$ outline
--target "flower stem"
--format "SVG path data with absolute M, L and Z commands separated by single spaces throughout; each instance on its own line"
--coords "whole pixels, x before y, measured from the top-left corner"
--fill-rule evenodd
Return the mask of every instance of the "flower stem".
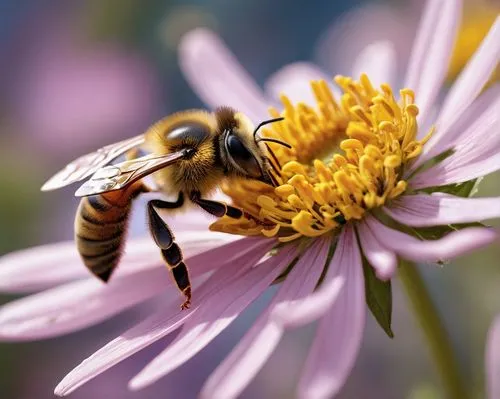
M 415 316 L 421 327 L 425 337 L 429 345 L 430 351 L 441 379 L 445 393 L 447 398 L 458 399 L 468 399 L 468 394 L 461 377 L 457 360 L 451 345 L 451 342 L 423 280 L 415 264 L 407 261 L 401 261 L 399 271 L 399 276 L 413 309 Z

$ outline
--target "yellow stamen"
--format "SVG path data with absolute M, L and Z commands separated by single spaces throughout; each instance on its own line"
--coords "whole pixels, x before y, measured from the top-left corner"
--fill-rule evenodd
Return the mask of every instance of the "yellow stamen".
M 247 180 L 232 182 L 224 187 L 224 192 L 232 198 L 234 204 L 253 216 L 244 216 L 236 220 L 224 216 L 211 226 L 212 230 L 244 235 L 263 235 L 267 237 L 276 237 L 284 243 L 302 237 L 314 237 L 339 230 L 344 223 L 361 219 L 370 211 L 381 206 L 405 192 L 408 183 L 402 179 L 404 168 L 420 154 L 432 131 L 422 140 L 417 139 L 418 126 L 417 122 L 418 108 L 414 103 L 414 93 L 409 89 L 400 90 L 400 101 L 396 99 L 390 86 L 383 84 L 379 90 L 375 89 L 367 76 L 362 74 L 359 82 L 347 77 L 336 77 L 335 81 L 344 92 L 339 101 L 335 99 L 326 81 L 311 82 L 316 101 L 315 107 L 301 103 L 294 105 L 286 96 L 282 95 L 284 121 L 263 129 L 263 135 L 280 139 L 292 145 L 291 149 L 269 143 L 281 166 L 279 180 L 284 183 L 275 188 L 256 181 Z M 281 116 L 275 108 L 269 111 L 273 117 Z

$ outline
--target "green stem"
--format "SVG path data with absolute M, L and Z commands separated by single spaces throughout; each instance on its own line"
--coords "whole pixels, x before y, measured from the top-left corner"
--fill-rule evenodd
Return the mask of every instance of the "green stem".
M 406 261 L 402 261 L 399 270 L 399 276 L 411 304 L 416 318 L 422 329 L 430 348 L 431 354 L 435 363 L 441 379 L 447 398 L 454 399 L 468 399 L 468 394 L 463 382 L 456 357 L 452 348 L 450 340 L 423 280 L 415 264 Z

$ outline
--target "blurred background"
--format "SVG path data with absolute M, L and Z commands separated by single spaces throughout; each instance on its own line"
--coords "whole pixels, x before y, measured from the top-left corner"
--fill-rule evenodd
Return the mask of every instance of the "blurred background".
M 46 179 L 75 157 L 107 144 L 139 134 L 160 117 L 178 110 L 203 106 L 181 75 L 175 49 L 181 36 L 195 27 L 207 27 L 219 34 L 258 83 L 263 85 L 273 72 L 290 62 L 314 61 L 330 74 L 346 73 L 359 50 L 370 40 L 392 39 L 401 57 L 394 73 L 401 75 L 404 70 L 422 5 L 420 0 L 354 1 L 324 0 L 304 2 L 249 0 L 200 0 L 196 1 L 148 0 L 26 1 L 2 0 L 0 7 L 0 200 L 0 254 L 35 245 L 71 239 L 77 201 L 73 196 L 74 187 L 53 193 L 40 194 L 39 188 Z M 425 274 L 459 353 L 467 381 L 479 398 L 483 396 L 483 351 L 485 335 L 491 319 L 500 309 L 498 290 L 500 284 L 499 249 L 497 245 L 441 268 L 427 267 Z M 394 340 L 388 339 L 369 315 L 362 353 L 340 398 L 439 398 L 437 380 L 418 327 L 407 310 L 405 298 L 396 282 L 394 286 Z M 0 343 L 0 399 L 52 399 L 54 387 L 75 365 L 136 321 L 142 309 L 136 308 L 95 327 L 65 337 L 32 343 L 12 344 Z M 268 300 L 269 293 L 258 301 L 197 357 L 155 385 L 137 393 L 127 392 L 126 384 L 171 338 L 161 341 L 87 384 L 69 397 L 76 398 L 193 398 L 210 372 L 237 342 Z M 288 333 L 271 359 L 243 395 L 248 398 L 290 398 L 315 329 L 313 325 Z M 500 10 L 500 1 L 469 1 L 449 75 L 451 83 Z M 487 196 L 500 195 L 499 174 L 484 179 L 479 195 Z M 145 220 L 138 220 L 132 234 L 145 234 Z M 16 298 L 0 295 L 0 304 Z

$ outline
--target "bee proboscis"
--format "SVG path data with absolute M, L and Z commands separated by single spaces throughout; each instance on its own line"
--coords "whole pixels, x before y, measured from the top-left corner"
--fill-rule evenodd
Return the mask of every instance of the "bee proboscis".
M 243 215 L 243 210 L 206 197 L 226 179 L 235 177 L 258 180 L 275 187 L 279 176 L 277 160 L 266 142 L 272 142 L 291 148 L 288 144 L 277 139 L 262 137 L 257 133 L 261 126 L 284 119 L 277 118 L 264 121 L 255 128 L 246 116 L 228 107 L 222 107 L 211 113 L 201 110 L 189 110 L 170 115 L 153 125 L 143 134 L 102 148 L 76 159 L 45 183 L 41 190 L 48 191 L 63 187 L 90 177 L 74 194 L 82 198 L 75 219 L 75 238 L 80 255 L 87 268 L 106 283 L 118 264 L 122 253 L 132 200 L 142 193 L 153 192 L 179 195 L 174 203 L 154 198 L 147 205 L 149 229 L 178 288 L 186 296 L 182 308 L 189 308 L 191 301 L 191 286 L 187 267 L 183 260 L 182 251 L 175 241 L 173 233 L 158 213 L 158 209 L 180 209 L 187 199 L 216 217 L 228 216 L 236 219 Z M 143 178 L 151 174 L 155 185 L 148 185 Z M 122 155 L 127 158 L 123 162 L 111 164 Z M 141 150 L 148 151 L 147 155 L 139 156 Z

